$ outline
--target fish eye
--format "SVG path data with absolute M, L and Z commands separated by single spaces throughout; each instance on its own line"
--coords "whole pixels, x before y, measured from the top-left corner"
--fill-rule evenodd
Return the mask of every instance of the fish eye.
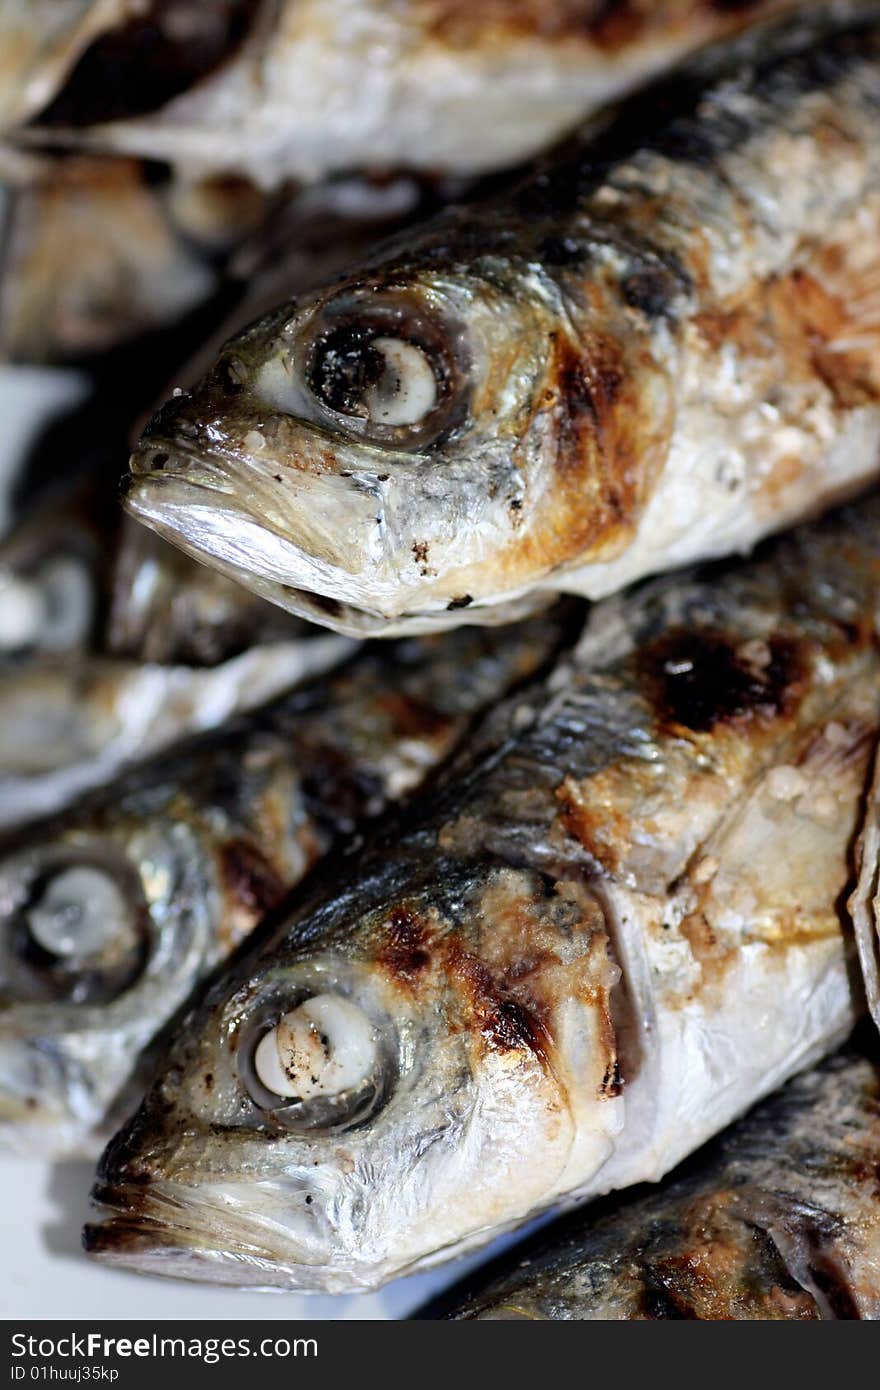
M 0 952 L 0 986 L 18 1000 L 64 1002 L 81 1005 L 110 1002 L 142 974 L 149 948 L 148 916 L 145 904 L 133 885 L 132 877 L 114 864 L 68 856 L 50 857 L 46 864 L 13 876 L 11 884 L 2 884 L 8 924 Z
M 375 443 L 413 449 L 433 445 L 466 417 L 469 374 L 465 330 L 432 305 L 424 306 L 415 299 L 391 292 L 375 295 L 346 290 L 322 304 L 296 333 L 291 347 L 274 353 L 258 367 L 255 379 L 256 394 L 278 410 Z
M 0 570 L 0 653 L 10 656 L 39 651 L 48 653 L 68 650 L 85 642 L 93 624 L 95 599 L 92 578 L 82 560 L 73 556 L 57 556 L 29 568 Z
M 369 1118 L 387 1096 L 393 1071 L 388 1048 L 381 1029 L 363 1008 L 343 994 L 323 992 L 292 1001 L 287 1008 L 281 1001 L 260 1010 L 242 1036 L 239 1052 L 239 1070 L 243 1083 L 255 1105 L 283 1127 L 296 1130 L 349 1128 Z
M 339 414 L 390 427 L 417 426 L 435 409 L 440 387 L 433 364 L 423 347 L 404 339 L 380 333 L 372 336 L 368 330 L 342 329 L 329 335 L 314 350 L 309 377 L 311 389 L 322 403 Z

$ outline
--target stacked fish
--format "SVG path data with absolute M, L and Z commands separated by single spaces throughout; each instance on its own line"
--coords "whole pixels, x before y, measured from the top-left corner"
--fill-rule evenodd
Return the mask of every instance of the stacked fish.
M 8 363 L 76 363 L 88 396 L 31 451 L 14 491 L 16 517 L 0 559 L 0 1143 L 24 1155 L 102 1154 L 84 1246 L 93 1258 L 142 1272 L 250 1288 L 359 1291 L 473 1250 L 561 1205 L 579 1210 L 425 1312 L 462 1318 L 880 1318 L 880 1052 L 864 1017 L 880 1015 L 880 493 L 861 495 L 880 475 L 880 4 L 857 0 L 728 5 L 340 0 L 68 2 L 8 6 L 0 19 L 4 201 L 1 347 Z M 116 504 L 126 439 L 164 396 L 138 443 Z

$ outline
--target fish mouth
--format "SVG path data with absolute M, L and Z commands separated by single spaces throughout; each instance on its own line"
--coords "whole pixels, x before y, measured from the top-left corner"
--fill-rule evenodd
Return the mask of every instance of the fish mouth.
M 259 1290 L 335 1293 L 351 1292 L 373 1286 L 375 1279 L 358 1272 L 356 1258 L 340 1264 L 326 1261 L 320 1233 L 324 1223 L 318 1211 L 301 1219 L 301 1241 L 286 1231 L 284 1241 L 298 1247 L 295 1254 L 282 1254 L 269 1243 L 275 1223 L 267 1220 L 265 1245 L 254 1240 L 255 1226 L 252 1210 L 237 1214 L 219 1193 L 216 1204 L 197 1189 L 169 1183 L 132 1184 L 108 1186 L 98 1183 L 91 1194 L 99 1218 L 83 1227 L 83 1250 L 103 1263 L 155 1276 Z
M 488 609 L 453 602 L 434 611 L 426 610 L 393 615 L 351 602 L 350 593 L 359 580 L 330 561 L 319 560 L 255 516 L 237 497 L 227 478 L 200 465 L 196 474 L 132 472 L 123 484 L 123 505 L 129 514 L 198 561 L 208 563 L 234 581 L 301 618 L 350 637 L 363 638 L 425 634 L 462 625 L 462 621 L 497 624 L 527 616 L 550 602 L 547 596 L 532 597 L 515 606 L 495 605 Z
M 201 461 L 193 473 L 132 471 L 123 483 L 123 507 L 132 517 L 196 560 L 208 564 L 233 581 L 300 618 L 346 636 L 362 639 L 430 634 L 467 624 L 495 626 L 515 622 L 533 615 L 553 602 L 553 593 L 536 591 L 499 601 L 478 602 L 467 596 L 437 603 L 436 607 L 396 613 L 352 602 L 352 592 L 363 582 L 333 562 L 317 558 L 254 515 L 219 469 L 209 471 Z

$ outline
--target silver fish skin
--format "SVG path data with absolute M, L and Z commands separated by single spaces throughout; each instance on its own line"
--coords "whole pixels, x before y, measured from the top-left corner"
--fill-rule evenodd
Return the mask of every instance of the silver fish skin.
M 762 535 L 814 513 L 877 475 L 880 442 L 880 6 L 811 10 L 707 52 L 668 82 L 640 93 L 505 194 L 440 217 L 391 243 L 342 280 L 286 304 L 231 342 L 200 386 L 163 407 L 132 458 L 126 505 L 133 515 L 178 545 L 290 610 L 352 634 L 382 635 L 520 617 L 561 590 L 598 598 L 652 572 L 751 547 Z
M 263 916 L 337 841 L 417 787 L 451 752 L 479 712 L 548 662 L 572 626 L 561 613 L 500 634 L 472 632 L 362 652 L 347 666 L 208 739 L 181 748 L 96 794 L 53 820 L 26 828 L 0 845 L 0 1146 L 55 1155 L 98 1148 L 133 1099 L 141 1051 L 182 1005 L 200 979 L 239 944 Z
M 516 163 L 544 148 L 588 112 L 712 38 L 729 35 L 760 16 L 788 8 L 783 0 L 749 0 L 731 7 L 708 0 L 554 0 L 397 0 L 286 0 L 264 5 L 231 0 L 219 9 L 229 15 L 228 44 L 220 27 L 212 44 L 189 42 L 187 25 L 174 22 L 179 10 L 193 12 L 203 26 L 216 7 L 183 0 L 152 0 L 145 10 L 153 41 L 138 48 L 136 27 L 113 29 L 93 46 L 37 125 L 37 140 L 138 153 L 168 161 L 192 173 L 241 172 L 270 188 L 287 179 L 313 180 L 354 169 L 406 167 L 471 176 Z M 155 33 L 163 36 L 164 48 L 156 49 Z M 187 71 L 188 54 L 199 64 Z
M 866 1055 L 848 1050 L 795 1080 L 758 1107 L 657 1190 L 609 1204 L 604 1211 L 580 1213 L 540 1234 L 526 1249 L 516 1247 L 489 1276 L 476 1274 L 469 1288 L 440 1299 L 446 1316 L 471 1320 L 755 1320 L 880 1319 L 880 1205 L 876 1177 L 880 1151 L 880 1083 L 876 1047 Z
M 340 866 L 229 971 L 177 1036 L 152 1091 L 103 1156 L 95 1192 L 104 1216 L 86 1231 L 86 1247 L 104 1260 L 146 1272 L 232 1284 L 337 1292 L 370 1286 L 473 1247 L 546 1207 L 658 1178 L 765 1094 L 842 1042 L 864 1005 L 854 986 L 854 947 L 840 911 L 878 728 L 880 497 L 771 543 L 751 564 L 665 579 L 594 608 L 576 652 L 546 679 L 493 712 L 431 794 Z

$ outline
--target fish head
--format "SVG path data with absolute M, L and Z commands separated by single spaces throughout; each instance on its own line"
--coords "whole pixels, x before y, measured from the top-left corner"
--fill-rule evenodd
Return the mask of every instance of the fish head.
M 213 890 L 196 843 L 185 828 L 127 824 L 122 812 L 112 831 L 95 825 L 30 835 L 28 843 L 11 846 L 0 858 L 0 1145 L 16 1151 L 53 1156 L 88 1150 L 131 1079 L 141 1052 L 156 1030 L 183 1003 L 210 954 Z
M 154 1089 L 102 1158 L 95 1194 L 105 1219 L 87 1228 L 86 1247 L 103 1260 L 153 1273 L 240 1285 L 341 1291 L 367 1287 L 457 1252 L 549 1203 L 573 1170 L 591 1175 L 607 1157 L 621 1120 L 609 1002 L 618 972 L 610 960 L 601 909 L 576 886 L 498 864 L 469 875 L 442 866 L 429 883 L 365 902 L 352 890 L 297 924 L 283 950 L 266 952 L 215 989 L 186 1033 L 179 1034 Z
M 281 309 L 228 343 L 216 367 L 194 390 L 171 400 L 151 422 L 133 457 L 126 492 L 128 511 L 166 537 L 292 612 L 356 635 L 379 635 L 513 619 L 549 601 L 541 586 L 557 591 L 557 572 L 591 548 L 598 557 L 618 546 L 640 503 L 653 458 L 642 416 L 664 417 L 668 403 L 648 356 L 636 348 L 627 323 L 610 328 L 610 310 L 594 309 L 589 328 L 576 328 L 561 285 L 530 261 L 490 253 L 460 268 L 424 253 L 410 265 L 387 264 Z M 618 293 L 605 296 L 619 319 Z

